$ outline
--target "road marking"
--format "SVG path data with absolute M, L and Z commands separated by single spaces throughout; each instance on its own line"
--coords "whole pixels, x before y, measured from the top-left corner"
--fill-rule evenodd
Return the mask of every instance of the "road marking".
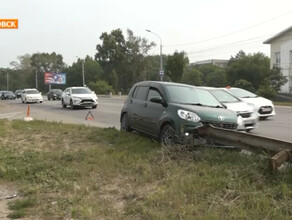
M 10 118 L 14 117 L 19 114 L 22 114 L 24 112 L 14 112 L 10 113 L 0 114 L 0 119 L 5 118 Z

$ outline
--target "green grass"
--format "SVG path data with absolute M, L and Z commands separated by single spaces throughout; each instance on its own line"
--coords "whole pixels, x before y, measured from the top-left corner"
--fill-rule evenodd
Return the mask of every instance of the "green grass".
M 112 128 L 102 129 L 93 127 L 36 121 L 31 122 L 0 120 L 0 184 L 8 182 L 18 188 L 18 198 L 9 203 L 10 213 L 9 218 L 54 219 L 288 219 L 292 217 L 292 170 L 288 169 L 281 173 L 273 173 L 269 170 L 267 158 L 257 155 L 248 156 L 232 150 L 201 148 L 194 150 L 189 150 L 182 148 L 171 149 L 163 148 L 156 142 L 137 134 L 120 132 Z
M 285 106 L 292 106 L 292 102 L 284 102 L 274 101 L 273 103 L 274 105 Z

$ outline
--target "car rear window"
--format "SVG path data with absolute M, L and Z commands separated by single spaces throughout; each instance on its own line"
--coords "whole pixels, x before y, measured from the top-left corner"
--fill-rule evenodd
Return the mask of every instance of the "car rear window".
M 149 87 L 143 86 L 137 86 L 135 89 L 135 90 L 133 94 L 133 98 L 142 100 L 146 100 L 146 98 L 148 90 Z

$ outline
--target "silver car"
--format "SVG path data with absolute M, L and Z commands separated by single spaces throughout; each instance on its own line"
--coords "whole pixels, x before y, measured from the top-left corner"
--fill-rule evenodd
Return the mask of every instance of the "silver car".
M 240 117 L 241 116 L 244 122 L 244 130 L 249 131 L 255 129 L 258 125 L 259 117 L 253 104 L 247 103 L 234 96 L 220 88 L 216 88 L 204 87 L 209 91 L 210 91 L 213 96 L 223 105 L 228 109 L 233 111 L 237 113 Z
M 77 107 L 91 107 L 94 109 L 97 107 L 98 103 L 98 98 L 94 92 L 92 91 L 87 87 L 69 87 L 65 89 L 62 95 L 61 101 L 63 108 L 67 108 L 65 107 L 70 106 L 72 110 L 73 109 Z

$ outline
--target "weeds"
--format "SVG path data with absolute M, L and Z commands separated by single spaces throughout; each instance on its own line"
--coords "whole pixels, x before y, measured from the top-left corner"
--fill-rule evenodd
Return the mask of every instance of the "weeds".
M 187 148 L 183 146 L 163 147 L 147 138 L 135 133 L 120 132 L 112 128 L 104 129 L 39 121 L 29 122 L 0 120 L 0 181 L 13 183 L 18 189 L 20 198 L 9 204 L 11 211 L 9 218 L 56 219 L 198 219 L 202 218 L 227 219 L 286 219 L 292 216 L 290 209 L 292 205 L 292 171 L 288 169 L 282 173 L 274 174 L 269 171 L 266 159 L 257 155 L 246 156 L 234 150 L 212 149 L 204 146 L 194 149 Z

